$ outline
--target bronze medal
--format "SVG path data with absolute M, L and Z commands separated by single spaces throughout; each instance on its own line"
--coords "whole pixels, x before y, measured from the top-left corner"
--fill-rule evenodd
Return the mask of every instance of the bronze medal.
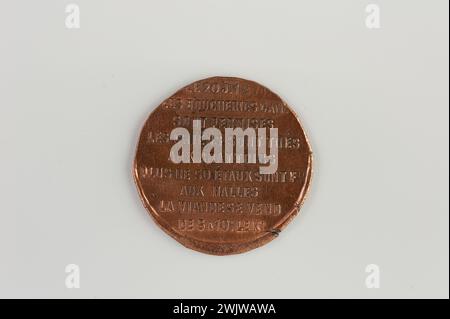
M 172 237 L 187 247 L 202 252 L 217 255 L 237 254 L 261 246 L 275 238 L 297 214 L 309 188 L 312 171 L 312 152 L 305 133 L 297 117 L 280 97 L 263 86 L 252 81 L 229 77 L 212 77 L 192 83 L 176 92 L 153 111 L 146 121 L 139 137 L 133 169 L 135 181 L 144 206 L 160 227 Z

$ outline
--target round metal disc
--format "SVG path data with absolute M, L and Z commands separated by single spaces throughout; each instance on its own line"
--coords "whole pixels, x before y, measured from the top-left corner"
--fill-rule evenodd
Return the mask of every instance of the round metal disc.
M 163 230 L 186 247 L 209 254 L 224 255 L 244 252 L 263 245 L 276 237 L 298 212 L 310 185 L 312 170 L 312 152 L 305 133 L 296 115 L 280 97 L 263 86 L 252 81 L 229 77 L 212 77 L 195 82 L 181 89 L 159 105 L 150 115 L 142 128 L 137 147 L 133 170 L 135 181 L 145 208 Z M 242 146 L 243 156 L 238 160 L 238 145 Z M 215 137 L 215 148 L 210 144 Z

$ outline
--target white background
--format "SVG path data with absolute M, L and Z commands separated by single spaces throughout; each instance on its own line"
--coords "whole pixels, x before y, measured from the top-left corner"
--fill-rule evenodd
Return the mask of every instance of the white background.
M 290 297 L 449 297 L 448 138 L 448 1 L 371 1 L 381 6 L 381 28 L 373 31 L 365 26 L 367 1 L 260 1 L 181 1 L 72 1 L 80 6 L 81 29 L 66 29 L 65 24 L 67 1 L 12 1 L 0 0 L 0 297 L 210 297 Z M 188 250 L 159 230 L 143 208 L 132 180 L 131 169 L 137 136 L 145 118 L 160 102 L 188 83 L 213 75 L 238 76 L 259 82 L 282 96 L 300 116 L 315 151 L 315 171 L 311 193 L 300 214 L 277 239 L 263 247 L 241 255 L 217 257 Z M 74 263 L 81 267 L 81 289 L 67 289 L 65 285 L 65 265 Z M 381 269 L 381 288 L 367 290 L 365 266 L 374 263 Z

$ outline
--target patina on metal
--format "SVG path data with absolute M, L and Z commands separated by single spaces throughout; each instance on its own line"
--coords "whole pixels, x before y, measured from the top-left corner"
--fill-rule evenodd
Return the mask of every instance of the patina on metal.
M 277 95 L 265 87 L 252 81 L 231 77 L 212 77 L 192 83 L 181 89 L 159 105 L 150 115 L 143 126 L 138 143 L 133 168 L 134 179 L 144 206 L 159 226 L 167 233 L 186 247 L 209 254 L 220 255 L 242 253 L 263 245 L 276 238 L 287 224 L 297 215 L 309 188 L 312 174 L 312 151 L 305 133 L 297 117 L 286 103 Z

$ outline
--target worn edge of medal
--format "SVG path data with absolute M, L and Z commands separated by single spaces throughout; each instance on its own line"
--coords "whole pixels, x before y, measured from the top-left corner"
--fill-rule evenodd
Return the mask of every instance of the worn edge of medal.
M 143 204 L 149 214 L 160 228 L 173 238 L 186 247 L 201 252 L 214 255 L 228 255 L 246 252 L 266 244 L 275 238 L 299 212 L 309 190 L 313 171 L 313 155 L 309 141 L 297 115 L 277 94 L 256 82 L 234 77 L 223 77 L 217 76 L 203 79 L 192 83 L 182 88 L 165 100 L 151 112 L 141 130 L 137 145 L 133 166 L 134 180 Z M 193 132 L 194 120 L 202 119 L 201 130 L 211 127 L 218 127 L 222 133 L 227 126 L 220 127 L 220 120 L 213 120 L 213 126 L 205 123 L 215 116 L 227 118 L 223 121 L 240 121 L 244 123 L 248 114 L 237 112 L 231 116 L 225 111 L 205 111 L 205 104 L 219 101 L 240 103 L 251 109 L 262 109 L 268 105 L 272 105 L 271 110 L 282 110 L 297 127 L 299 134 L 298 139 L 299 149 L 304 157 L 301 173 L 300 188 L 293 194 L 286 194 L 281 191 L 276 193 L 277 185 L 271 187 L 262 185 L 259 193 L 267 195 L 260 199 L 262 203 L 254 204 L 247 198 L 235 198 L 230 202 L 226 202 L 241 208 L 239 213 L 221 212 L 213 212 L 212 215 L 217 215 L 223 219 L 210 221 L 207 212 L 187 213 L 175 213 L 177 204 L 165 208 L 163 203 L 157 209 L 156 201 L 164 202 L 162 198 L 168 194 L 175 199 L 185 198 L 190 199 L 204 196 L 204 185 L 220 188 L 215 180 L 208 184 L 200 179 L 196 185 L 186 186 L 186 182 L 175 180 L 165 185 L 162 171 L 164 167 L 159 167 L 158 177 L 152 178 L 148 166 L 142 164 L 147 162 L 156 162 L 167 155 L 167 162 L 175 172 L 177 167 L 189 165 L 195 168 L 193 172 L 208 170 L 216 172 L 222 169 L 227 173 L 227 165 L 235 169 L 241 166 L 254 169 L 248 173 L 265 179 L 256 173 L 260 163 L 224 163 L 193 163 L 189 162 L 173 163 L 168 151 L 178 141 L 170 138 L 170 130 L 151 131 L 169 123 L 171 129 L 178 126 L 190 128 Z M 255 205 L 271 205 L 269 194 L 273 197 L 275 193 L 290 197 L 292 204 L 280 203 L 274 204 L 279 215 L 276 219 L 269 214 L 274 212 L 272 205 L 268 210 L 260 209 L 259 214 L 253 215 L 239 205 L 248 204 L 252 212 Z M 193 187 L 190 194 L 180 194 L 180 188 Z M 249 119 L 244 129 L 253 127 L 256 132 L 262 125 L 251 126 Z M 270 125 L 265 124 L 267 129 L 273 128 L 278 116 L 274 116 Z M 280 160 L 277 167 L 288 168 L 295 172 L 296 167 L 284 167 Z M 279 139 L 285 138 L 281 131 L 275 147 L 279 148 Z M 193 121 L 192 127 L 184 121 L 186 114 L 188 119 Z M 259 113 L 255 118 L 257 123 L 264 120 Z M 178 223 L 178 230 L 172 216 L 179 216 Z M 193 153 L 190 145 L 189 160 L 193 161 Z M 198 208 L 203 203 L 206 207 L 210 202 L 196 202 Z M 186 169 L 186 175 L 193 176 L 190 169 Z M 204 237 L 200 236 L 205 230 L 210 233 Z M 227 186 L 228 187 L 241 190 L 241 186 Z M 236 146 L 237 141 L 233 140 L 233 151 Z M 198 215 L 204 218 L 187 218 Z M 173 121 L 182 123 L 175 126 Z M 171 120 L 166 124 L 164 118 Z M 291 173 L 283 172 L 285 177 Z M 249 236 L 250 228 L 254 234 Z M 282 206 L 288 206 L 282 212 Z M 254 216 L 259 216 L 261 220 L 257 220 Z M 286 139 L 295 138 L 287 135 Z M 237 169 L 244 173 L 249 171 Z M 228 219 L 230 214 L 234 219 Z M 248 187 L 242 186 L 246 191 Z M 281 125 L 275 127 L 280 129 Z

